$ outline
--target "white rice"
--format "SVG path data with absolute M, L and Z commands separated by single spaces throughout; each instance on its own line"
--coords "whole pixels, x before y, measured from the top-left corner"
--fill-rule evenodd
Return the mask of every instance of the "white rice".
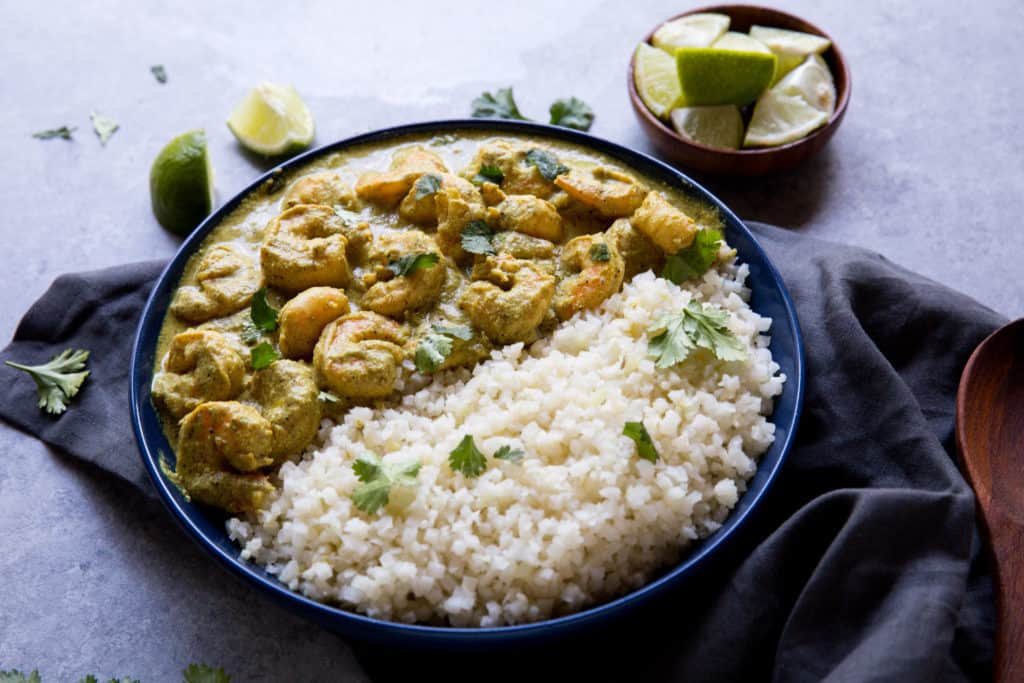
M 689 543 L 715 531 L 733 508 L 756 467 L 756 459 L 774 440 L 774 426 L 766 418 L 785 380 L 767 347 L 770 319 L 758 316 L 747 306 L 746 267 L 728 264 L 681 288 L 648 272 L 640 275 L 596 310 L 564 322 L 553 334 L 525 349 L 520 343 L 503 348 L 474 370 L 444 373 L 391 408 L 352 408 L 338 425 L 326 420 L 317 442 L 297 464 L 287 463 L 280 470 L 280 491 L 263 512 L 227 522 L 230 535 L 243 546 L 241 557 L 264 566 L 292 590 L 385 620 L 484 627 L 528 622 L 568 613 L 638 588 L 676 561 Z M 749 346 L 748 361 L 725 364 L 702 351 L 672 369 L 657 369 L 647 355 L 646 329 L 661 313 L 680 310 L 692 299 L 719 305 L 731 313 L 730 329 Z M 359 483 L 351 467 L 355 458 L 370 449 L 389 462 L 421 461 L 417 487 L 395 491 L 388 506 L 373 516 L 358 511 L 349 497 Z M 447 456 L 467 433 L 488 457 L 488 469 L 474 480 L 450 470 Z M 641 420 L 651 435 L 662 458 L 654 464 L 637 457 L 635 444 L 622 434 L 624 422 Z M 519 465 L 497 460 L 489 455 L 507 443 L 527 453 Z

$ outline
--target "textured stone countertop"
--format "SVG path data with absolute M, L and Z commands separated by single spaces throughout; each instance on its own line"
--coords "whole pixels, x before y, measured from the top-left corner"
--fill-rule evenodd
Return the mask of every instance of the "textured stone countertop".
M 593 134 L 651 153 L 624 92 L 626 65 L 636 42 L 657 21 L 697 3 L 595 2 L 424 3 L 250 2 L 229 10 L 226 3 L 101 0 L 91 3 L 28 3 L 0 0 L 4 37 L 0 44 L 0 163 L 2 167 L 0 234 L 0 336 L 8 340 L 25 308 L 61 273 L 172 255 L 179 241 L 159 228 L 149 210 L 148 167 L 159 148 L 175 134 L 201 126 L 208 131 L 219 200 L 229 199 L 267 166 L 240 151 L 222 121 L 246 89 L 262 79 L 294 83 L 316 117 L 318 144 L 392 124 L 465 115 L 471 99 L 483 90 L 513 85 L 523 112 L 544 117 L 549 101 L 571 93 L 589 102 L 597 113 Z M 1024 87 L 1024 47 L 1011 30 L 1024 25 L 1024 4 L 1010 0 L 983 0 L 971 8 L 940 2 L 778 0 L 775 4 L 825 27 L 842 46 L 852 70 L 852 100 L 845 123 L 824 153 L 790 175 L 738 182 L 706 181 L 741 217 L 778 223 L 808 235 L 862 245 L 967 293 L 1009 317 L 1024 315 L 1021 261 L 1024 256 L 1024 131 L 1016 96 Z M 99 472 L 70 462 L 33 439 L 0 424 L 0 586 L 0 667 L 39 668 L 45 681 L 73 681 L 90 672 L 172 682 L 191 660 L 223 665 L 239 681 L 366 680 L 348 647 L 334 635 L 285 612 L 223 572 L 180 532 L 162 507 Z M 102 148 L 88 123 L 93 110 L 119 120 L 122 129 Z M 72 142 L 35 140 L 31 132 L 65 124 L 79 127 Z M 160 86 L 148 71 L 152 64 L 165 64 L 170 80 Z

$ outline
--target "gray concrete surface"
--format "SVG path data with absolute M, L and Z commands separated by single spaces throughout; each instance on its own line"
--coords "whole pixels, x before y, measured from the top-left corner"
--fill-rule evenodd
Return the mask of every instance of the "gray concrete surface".
M 542 117 L 551 99 L 572 93 L 591 103 L 598 115 L 593 133 L 650 153 L 625 96 L 624 73 L 633 46 L 651 25 L 695 3 L 634 2 L 390 3 L 224 3 L 100 0 L 90 3 L 28 3 L 0 0 L 0 64 L 0 206 L 0 284 L 0 337 L 9 338 L 24 310 L 59 273 L 172 255 L 178 240 L 159 229 L 149 211 L 148 166 L 159 148 L 177 132 L 206 127 L 222 201 L 247 184 L 266 165 L 240 152 L 222 121 L 247 88 L 263 79 L 292 82 L 305 97 L 317 121 L 319 144 L 386 125 L 467 114 L 470 100 L 482 90 L 513 84 L 523 112 Z M 853 74 L 853 98 L 845 124 L 824 154 L 790 175 L 742 182 L 707 182 L 743 217 L 775 222 L 810 235 L 864 245 L 977 298 L 1008 317 L 1024 316 L 1021 258 L 1024 254 L 1024 128 L 1018 115 L 1024 48 L 1012 31 L 1024 25 L 1024 6 L 1014 0 L 983 0 L 970 7 L 944 2 L 781 0 L 776 4 L 829 29 L 847 54 Z M 39 668 L 46 681 L 72 681 L 87 673 L 137 676 L 146 681 L 174 681 L 190 660 L 222 665 L 239 681 L 365 680 L 365 676 L 342 640 L 273 606 L 214 566 L 180 533 L 163 510 L 100 473 L 68 462 L 33 439 L 0 425 L 0 667 Z M 123 128 L 102 148 L 89 127 L 91 109 L 118 119 Z M 79 127 L 72 142 L 34 140 L 31 132 L 65 124 Z M 148 69 L 159 62 L 167 67 L 169 83 L 158 85 Z

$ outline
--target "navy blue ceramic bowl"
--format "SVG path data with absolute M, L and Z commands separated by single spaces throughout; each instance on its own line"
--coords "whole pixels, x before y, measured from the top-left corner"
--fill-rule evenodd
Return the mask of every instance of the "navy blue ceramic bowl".
M 671 587 L 683 583 L 722 546 L 751 515 L 778 474 L 794 439 L 801 409 L 804 387 L 803 343 L 794 307 L 781 277 L 749 230 L 723 203 L 679 171 L 648 156 L 574 130 L 530 123 L 484 119 L 465 119 L 412 124 L 359 135 L 305 153 L 268 172 L 219 209 L 188 237 L 161 275 L 144 310 L 135 341 L 131 367 L 131 415 L 141 457 L 166 507 L 192 538 L 220 564 L 264 594 L 297 613 L 350 638 L 394 645 L 456 648 L 521 644 L 526 641 L 578 633 L 622 615 L 625 611 L 652 600 Z M 597 150 L 716 206 L 725 222 L 727 239 L 750 269 L 748 285 L 752 290 L 752 309 L 773 319 L 770 350 L 788 379 L 771 418 L 777 428 L 775 444 L 764 455 L 748 489 L 719 531 L 689 549 L 680 563 L 637 591 L 575 614 L 532 624 L 492 628 L 450 628 L 400 624 L 377 620 L 309 599 L 288 589 L 260 567 L 238 559 L 239 548 L 228 539 L 223 517 L 185 500 L 160 471 L 159 460 L 161 453 L 173 462 L 173 451 L 163 432 L 150 397 L 158 335 L 169 304 L 186 262 L 210 231 L 246 197 L 278 171 L 303 165 L 316 158 L 359 143 L 379 141 L 415 134 L 456 132 L 470 130 L 528 134 L 561 140 Z

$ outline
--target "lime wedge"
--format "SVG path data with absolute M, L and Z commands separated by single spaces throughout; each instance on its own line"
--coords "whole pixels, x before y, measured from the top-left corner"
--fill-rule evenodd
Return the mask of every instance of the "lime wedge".
M 654 46 L 672 54 L 681 47 L 708 47 L 723 34 L 727 31 L 731 19 L 726 15 L 714 13 L 698 13 L 679 18 L 665 23 L 656 30 L 651 41 Z
M 175 137 L 159 153 L 152 164 L 150 174 L 150 188 L 152 209 L 159 223 L 168 230 L 180 235 L 186 235 L 199 225 L 212 209 L 213 199 L 213 173 L 207 151 L 206 138 L 204 130 L 194 130 Z
M 755 25 L 750 28 L 750 36 L 766 45 L 778 57 L 779 63 L 775 79 L 777 81 L 801 63 L 809 54 L 821 54 L 831 46 L 830 41 L 820 36 L 801 32 Z
M 274 156 L 303 149 L 311 144 L 314 134 L 314 124 L 310 112 L 295 89 L 291 86 L 269 83 L 262 83 L 251 90 L 235 108 L 226 122 L 228 127 L 242 145 L 251 151 L 268 156 Z
M 741 106 L 754 101 L 771 82 L 776 68 L 776 57 L 770 52 L 751 51 L 711 48 L 681 48 L 676 55 L 678 71 L 683 99 L 687 106 L 721 105 L 730 104 Z
M 707 147 L 718 149 L 737 150 L 742 142 L 744 129 L 742 117 L 739 108 L 734 105 L 677 108 L 671 111 L 671 123 L 680 136 Z
M 725 33 L 710 46 L 719 49 L 746 52 L 758 52 L 768 54 L 772 52 L 766 45 L 746 34 L 731 31 Z
M 830 115 L 808 104 L 802 96 L 789 94 L 774 88 L 758 98 L 744 141 L 744 147 L 765 147 L 782 145 L 802 138 L 828 122 Z
M 830 115 L 834 112 L 836 101 L 836 91 L 831 73 L 827 65 L 819 55 L 813 54 L 804 60 L 802 64 L 785 76 L 773 89 L 788 95 L 799 95 L 811 106 Z
M 680 83 L 675 60 L 665 52 L 642 42 L 637 48 L 634 59 L 634 79 L 640 97 L 651 112 L 661 118 L 666 118 L 670 110 L 681 103 Z

